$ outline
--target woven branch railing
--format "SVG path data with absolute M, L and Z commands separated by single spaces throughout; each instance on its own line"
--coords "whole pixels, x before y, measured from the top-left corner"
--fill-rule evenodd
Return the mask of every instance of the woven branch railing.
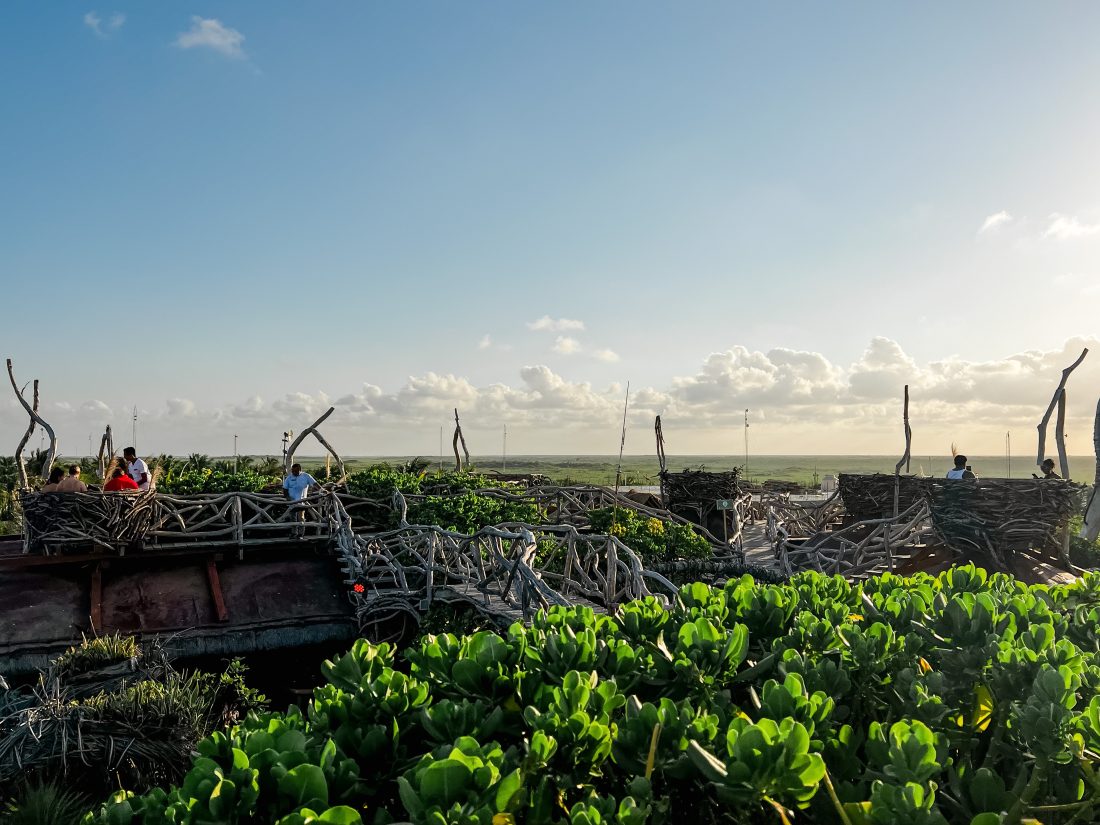
M 337 549 L 343 560 L 348 585 L 363 585 L 351 592 L 361 627 L 375 630 L 372 638 L 383 635 L 395 617 L 416 617 L 436 601 L 465 601 L 501 623 L 528 619 L 534 611 L 555 605 L 584 604 L 606 611 L 623 602 L 653 594 L 645 582 L 651 580 L 670 596 L 677 588 L 658 574 L 646 570 L 635 553 L 615 537 L 581 533 L 570 525 L 507 524 L 485 528 L 469 535 L 448 531 L 434 525 L 404 525 L 394 530 L 363 536 L 352 531 L 350 518 L 339 500 L 334 498 Z
M 935 540 L 927 505 L 921 501 L 913 504 L 898 516 L 860 521 L 833 532 L 816 531 L 804 537 L 788 530 L 788 525 L 777 515 L 769 518 L 769 532 L 775 545 L 775 552 L 781 571 L 788 576 L 808 569 L 829 575 L 838 574 L 848 577 L 866 576 L 877 572 L 894 570 L 899 556 L 908 556 L 916 547 Z M 803 521 L 802 528 L 811 527 L 813 522 L 825 517 L 809 517 Z
M 317 497 L 294 503 L 280 496 L 245 492 L 175 496 L 154 493 L 89 492 L 85 493 L 24 493 L 21 500 L 24 516 L 24 553 L 52 554 L 92 548 L 114 553 L 184 546 L 190 548 L 237 546 L 242 553 L 245 546 L 286 541 L 296 528 L 302 528 L 308 536 L 327 538 L 331 517 L 326 511 L 328 498 Z

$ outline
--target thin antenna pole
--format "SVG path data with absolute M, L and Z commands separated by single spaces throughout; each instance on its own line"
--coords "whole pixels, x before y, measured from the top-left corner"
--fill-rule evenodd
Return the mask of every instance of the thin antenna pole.
M 507 447 L 507 425 L 504 423 L 503 430 L 502 464 L 502 472 L 506 471 Z
M 1007 474 L 1010 479 L 1012 475 L 1011 440 L 1011 434 L 1009 430 L 1006 434 L 1006 448 L 1007 470 Z
M 238 435 L 234 433 L 234 445 L 233 449 L 234 465 L 234 473 L 238 473 Z
M 439 435 L 439 471 L 442 475 L 443 469 L 443 426 L 440 426 Z
M 615 491 L 618 494 L 621 478 L 621 469 L 623 454 L 625 446 L 625 441 L 627 417 L 629 403 L 630 385 L 628 380 L 624 405 L 624 409 L 621 436 L 619 457 L 616 470 Z
M 136 427 L 138 419 L 137 410 L 136 404 L 133 409 L 132 426 L 132 444 L 136 452 L 137 447 L 136 434 Z

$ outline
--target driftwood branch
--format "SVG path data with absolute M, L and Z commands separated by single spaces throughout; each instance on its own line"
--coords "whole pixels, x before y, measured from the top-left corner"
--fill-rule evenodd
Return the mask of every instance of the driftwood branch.
M 8 358 L 6 362 L 8 375 L 13 389 L 20 403 L 34 422 L 43 427 L 49 437 L 50 443 L 48 454 L 42 469 L 42 477 L 47 479 L 57 455 L 58 447 L 58 441 L 55 431 L 41 416 L 36 409 L 27 402 L 14 377 L 12 359 Z
M 1065 442 L 1066 398 L 1066 390 L 1062 389 L 1059 395 L 1057 409 L 1055 438 L 1062 478 L 1067 480 L 1070 478 L 1068 458 Z
M 655 419 L 655 430 L 657 455 L 659 462 L 659 469 L 662 474 L 667 471 L 667 464 L 665 450 L 665 445 L 661 420 L 661 416 L 657 415 Z
M 461 427 L 457 407 L 454 411 L 455 419 L 455 430 L 452 444 L 456 460 L 456 471 L 461 472 L 463 468 L 463 463 L 459 456 L 458 445 L 461 443 L 463 453 L 465 457 L 465 467 L 468 468 L 470 464 L 470 457 Z
M 26 489 L 30 486 L 23 457 L 23 451 L 33 434 L 36 424 L 35 418 L 31 417 L 26 431 L 18 445 L 15 455 L 20 489 Z M 33 383 L 33 403 L 32 408 L 36 413 L 39 408 L 39 382 L 36 378 Z M 25 391 L 25 386 L 20 393 Z
M 1061 379 L 1053 395 L 1050 403 L 1038 427 L 1038 444 L 1036 465 L 1040 467 L 1045 459 L 1046 435 L 1049 421 L 1058 403 L 1059 397 L 1064 389 L 1070 374 L 1079 366 L 1089 352 L 1088 348 L 1084 348 L 1079 357 L 1069 366 L 1063 370 Z
M 335 407 L 331 407 L 308 427 L 299 433 L 291 443 L 287 449 L 284 459 L 284 473 L 289 474 L 293 461 L 294 453 L 306 436 L 312 433 L 316 435 L 316 428 L 328 418 L 334 411 Z M 342 467 L 342 462 L 337 455 L 338 464 Z

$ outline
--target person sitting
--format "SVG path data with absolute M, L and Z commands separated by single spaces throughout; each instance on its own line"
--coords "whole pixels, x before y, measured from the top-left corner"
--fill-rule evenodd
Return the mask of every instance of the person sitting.
M 87 485 L 80 479 L 80 465 L 73 464 L 69 466 L 69 472 L 67 476 L 59 481 L 56 492 L 87 492 Z
M 135 491 L 139 490 L 139 486 L 127 472 L 121 468 L 116 467 L 111 473 L 111 477 L 106 483 L 103 488 L 103 492 L 128 491 Z
M 59 492 L 59 484 L 64 477 L 64 471 L 61 467 L 56 467 L 51 470 L 46 483 L 40 492 L 46 493 Z
M 1054 471 L 1055 463 L 1053 459 L 1047 458 L 1041 463 L 1040 468 L 1043 474 L 1042 477 L 1033 473 L 1033 478 L 1052 479 L 1059 479 L 1062 477 Z
M 967 465 L 967 457 L 964 455 L 956 455 L 954 459 L 954 468 L 948 471 L 946 477 L 949 479 L 976 479 L 976 476 Z

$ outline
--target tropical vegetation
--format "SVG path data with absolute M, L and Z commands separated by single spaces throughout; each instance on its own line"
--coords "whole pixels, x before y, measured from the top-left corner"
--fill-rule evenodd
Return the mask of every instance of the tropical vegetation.
M 1100 573 L 1063 586 L 1027 586 L 1008 576 L 960 566 L 936 577 L 883 575 L 860 585 L 811 573 L 766 586 L 744 576 L 721 587 L 690 584 L 668 610 L 652 598 L 623 605 L 611 616 L 584 608 L 554 609 L 506 632 L 427 636 L 405 652 L 363 641 L 323 666 L 325 680 L 304 712 L 257 713 L 201 741 L 183 780 L 139 794 L 121 790 L 87 816 L 88 825 L 221 822 L 340 823 L 407 821 L 421 825 L 531 823 L 787 822 L 934 825 L 1093 821 L 1100 803 Z

